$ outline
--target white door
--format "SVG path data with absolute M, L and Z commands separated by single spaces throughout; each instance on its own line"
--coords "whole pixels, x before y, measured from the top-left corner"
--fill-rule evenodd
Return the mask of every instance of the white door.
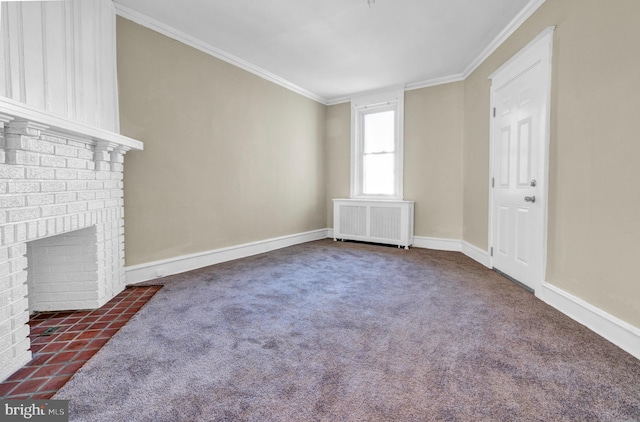
M 542 46 L 539 39 L 516 56 L 492 76 L 492 163 L 491 228 L 492 262 L 493 267 L 534 290 L 538 290 L 544 278 L 544 261 L 546 254 L 546 215 L 547 153 L 548 137 L 550 53 L 551 31 Z

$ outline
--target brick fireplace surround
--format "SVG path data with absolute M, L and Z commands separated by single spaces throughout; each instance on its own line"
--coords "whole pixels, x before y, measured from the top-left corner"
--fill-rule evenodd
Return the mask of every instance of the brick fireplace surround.
M 0 382 L 31 360 L 28 322 L 30 313 L 41 311 L 92 309 L 102 306 L 125 288 L 124 260 L 123 155 L 131 149 L 142 149 L 142 143 L 118 134 L 40 112 L 25 105 L 3 100 L 0 104 Z

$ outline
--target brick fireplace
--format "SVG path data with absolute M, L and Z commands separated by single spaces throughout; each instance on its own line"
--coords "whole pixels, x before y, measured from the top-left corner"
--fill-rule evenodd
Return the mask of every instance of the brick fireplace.
M 100 307 L 125 288 L 124 262 L 123 155 L 131 149 L 142 149 L 142 143 L 117 134 L 39 112 L 20 105 L 3 102 L 0 106 L 0 380 L 4 379 L 31 359 L 28 321 L 30 313 L 37 311 L 92 309 Z

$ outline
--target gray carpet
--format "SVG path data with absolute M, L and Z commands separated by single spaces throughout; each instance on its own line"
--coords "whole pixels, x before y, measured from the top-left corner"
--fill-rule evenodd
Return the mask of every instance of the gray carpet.
M 387 247 L 325 240 L 292 247 L 163 279 L 165 287 L 57 393 L 56 399 L 70 399 L 71 421 L 474 421 L 478 420 L 563 421 L 609 421 L 640 420 L 640 362 L 509 281 L 459 253 L 414 249 L 407 251 Z

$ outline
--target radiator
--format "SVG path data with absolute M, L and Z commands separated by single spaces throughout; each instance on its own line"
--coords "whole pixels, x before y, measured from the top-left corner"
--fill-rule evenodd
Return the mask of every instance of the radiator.
M 408 249 L 413 243 L 414 201 L 382 200 L 338 199 L 334 199 L 334 240 L 354 240 L 396 245 Z

